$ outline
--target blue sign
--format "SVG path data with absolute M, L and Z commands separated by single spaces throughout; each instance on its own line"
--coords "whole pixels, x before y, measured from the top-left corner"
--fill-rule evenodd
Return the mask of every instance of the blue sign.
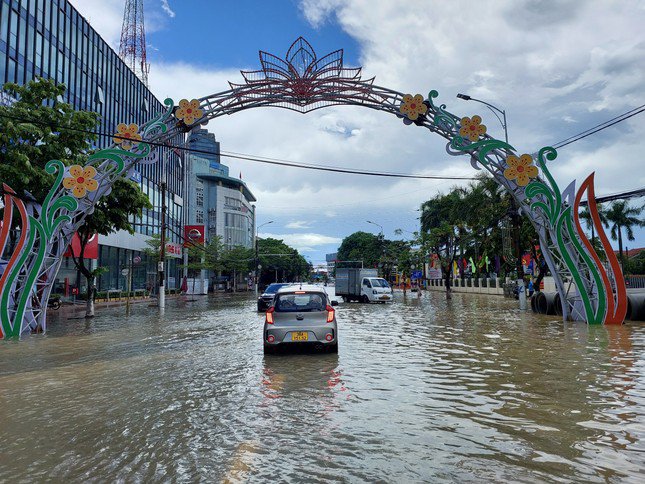
M 411 279 L 422 279 L 423 275 L 423 272 L 421 271 L 413 271 L 411 277 Z
M 130 180 L 131 180 L 137 183 L 141 183 L 142 181 L 142 177 L 141 173 L 135 170 L 132 170 L 129 176 Z

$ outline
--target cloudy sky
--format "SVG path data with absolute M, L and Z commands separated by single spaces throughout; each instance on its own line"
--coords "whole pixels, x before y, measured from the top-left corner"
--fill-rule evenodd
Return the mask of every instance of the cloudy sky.
M 522 153 L 532 153 L 645 103 L 645 2 L 636 0 L 610 1 L 541 1 L 319 0 L 237 1 L 197 0 L 145 0 L 151 90 L 160 98 L 188 99 L 228 90 L 228 81 L 240 82 L 240 69 L 259 69 L 258 49 L 283 57 L 292 42 L 301 35 L 308 39 L 319 56 L 340 48 L 345 49 L 345 65 L 362 66 L 364 77 L 376 77 L 375 84 L 403 92 L 424 94 L 435 88 L 448 109 L 459 116 L 481 115 L 491 135 L 503 138 L 503 131 L 497 119 L 480 104 L 456 99 L 456 93 L 466 93 L 507 110 L 510 143 Z M 405 126 L 393 116 L 363 108 L 333 107 L 304 115 L 280 109 L 255 109 L 212 121 L 208 126 L 221 143 L 222 150 L 310 163 L 407 173 L 470 176 L 475 173 L 467 158 L 448 156 L 443 139 L 415 126 Z M 258 199 L 258 223 L 274 222 L 261 228 L 260 235 L 277 237 L 298 248 L 316 264 L 337 247 L 343 237 L 357 230 L 380 232 L 380 228 L 365 221 L 369 220 L 381 225 L 387 238 L 395 238 L 394 229 L 401 228 L 404 236 L 418 228 L 418 205 L 438 192 L 447 192 L 455 181 L 397 180 L 275 167 L 223 157 L 233 175 L 241 174 Z M 644 187 L 645 113 L 563 148 L 550 168 L 562 188 L 595 170 L 597 195 Z M 104 38 L 118 51 L 124 0 L 71 0 Z M 645 246 L 645 234 L 639 229 L 636 241 L 627 243 L 629 247 Z

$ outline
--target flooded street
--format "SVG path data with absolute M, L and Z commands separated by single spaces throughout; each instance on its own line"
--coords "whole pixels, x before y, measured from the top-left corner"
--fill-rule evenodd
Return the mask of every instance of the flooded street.
M 440 292 L 404 298 L 399 292 L 393 305 L 340 304 L 337 308 L 340 342 L 338 354 L 263 355 L 261 338 L 263 315 L 256 313 L 253 296 L 220 295 L 191 302 L 170 299 L 164 315 L 146 305 L 136 305 L 127 319 L 124 307 L 100 309 L 92 322 L 51 318 L 48 334 L 0 344 L 0 482 L 45 480 L 68 481 L 265 481 L 434 482 L 438 481 L 589 482 L 644 482 L 645 474 L 645 325 L 634 322 L 621 327 L 589 326 L 518 311 L 514 300 L 457 293 L 449 303 Z

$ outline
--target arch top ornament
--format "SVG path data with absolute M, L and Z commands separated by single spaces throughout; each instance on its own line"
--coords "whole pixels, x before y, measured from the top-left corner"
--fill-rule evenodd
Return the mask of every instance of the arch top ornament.
M 577 191 L 573 182 L 562 192 L 546 166 L 557 156 L 556 149 L 543 147 L 535 159 L 531 155 L 518 153 L 512 145 L 490 136 L 479 115 L 459 117 L 449 112 L 444 104 L 437 104 L 438 92 L 432 89 L 427 96 L 403 93 L 375 85 L 374 78 L 362 79 L 362 69 L 344 67 L 342 49 L 319 58 L 309 43 L 301 36 L 289 48 L 284 59 L 260 51 L 261 70 L 242 71 L 243 83 L 229 83 L 229 90 L 197 99 L 182 99 L 176 106 L 170 98 L 165 100 L 166 109 L 142 126 L 124 123 L 118 124 L 113 146 L 91 154 L 85 167 L 77 166 L 65 167 L 61 161 L 51 160 L 45 171 L 58 176 L 43 202 L 23 202 L 8 186 L 4 186 L 4 206 L 14 208 L 20 219 L 21 237 L 0 278 L 0 338 L 15 337 L 26 332 L 45 330 L 47 301 L 65 249 L 99 198 L 110 193 L 113 182 L 128 173 L 137 164 L 158 162 L 157 147 L 179 134 L 223 115 L 257 107 L 280 107 L 303 113 L 334 105 L 361 106 L 393 114 L 405 124 L 422 127 L 447 139 L 446 150 L 451 155 L 468 155 L 473 168 L 486 170 L 515 198 L 521 211 L 537 229 L 543 255 L 554 278 L 565 320 L 581 320 L 589 323 L 622 324 L 627 308 L 626 288 L 620 267 L 599 219 L 594 199 L 593 174 L 586 178 Z M 609 264 L 603 263 L 582 229 L 578 216 L 579 201 L 586 195 L 596 232 L 599 236 Z M 0 253 L 5 248 L 14 210 L 5 209 L 0 230 Z

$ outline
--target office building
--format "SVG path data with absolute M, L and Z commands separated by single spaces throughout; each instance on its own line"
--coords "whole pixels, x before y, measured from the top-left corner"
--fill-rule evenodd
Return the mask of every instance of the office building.
M 141 124 L 165 108 L 90 25 L 67 0 L 0 0 L 0 85 L 9 82 L 23 84 L 38 77 L 50 78 L 68 87 L 63 100 L 78 110 L 96 111 L 100 114 L 100 137 L 96 148 L 103 148 L 110 145 L 117 126 L 120 122 Z M 179 268 L 181 253 L 176 253 L 181 242 L 183 211 L 182 187 L 184 178 L 182 161 L 174 151 L 164 149 L 161 159 L 163 163 L 140 166 L 129 174 L 150 198 L 153 208 L 135 220 L 135 235 L 119 232 L 105 237 L 99 236 L 98 265 L 109 268 L 98 280 L 98 290 L 121 289 L 126 288 L 126 279 L 121 270 L 131 261 L 141 259 L 133 272 L 133 284 L 135 288 L 153 287 L 157 268 L 141 252 L 150 236 L 160 233 L 161 194 L 158 187 L 165 170 L 167 183 L 166 204 L 168 208 L 168 238 L 171 254 L 166 269 L 169 288 L 179 285 Z M 78 278 L 72 262 L 68 258 L 63 264 L 59 273 L 60 284 L 55 288 L 56 292 L 67 291 L 69 287 L 85 282 Z M 173 143 L 183 144 L 182 136 Z

